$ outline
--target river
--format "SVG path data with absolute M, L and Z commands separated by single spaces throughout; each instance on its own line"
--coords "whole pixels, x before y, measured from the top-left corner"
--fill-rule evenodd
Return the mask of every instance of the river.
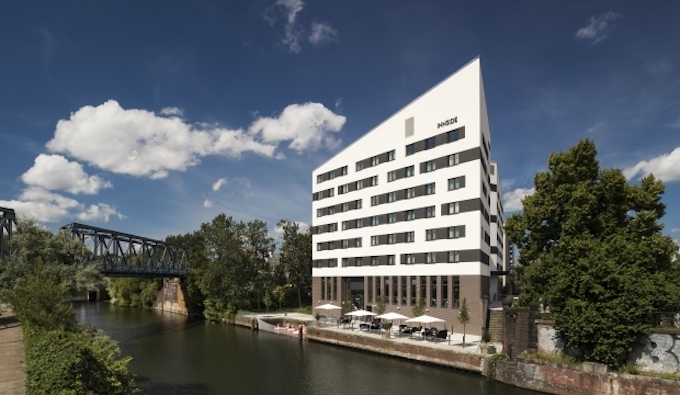
M 90 324 L 102 330 L 119 342 L 123 354 L 134 357 L 129 367 L 137 376 L 137 383 L 147 395 L 216 395 L 220 394 L 325 395 L 357 395 L 398 394 L 421 395 L 454 394 L 462 395 L 535 395 L 539 393 L 509 386 L 487 380 L 480 375 L 322 344 L 263 332 L 259 333 L 238 327 L 211 323 L 176 314 L 144 309 L 118 307 L 105 303 L 75 303 L 78 322 Z

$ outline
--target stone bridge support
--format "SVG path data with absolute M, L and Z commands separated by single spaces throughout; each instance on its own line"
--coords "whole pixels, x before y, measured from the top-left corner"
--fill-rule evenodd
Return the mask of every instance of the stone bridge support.
M 181 314 L 188 315 L 191 313 L 189 310 L 185 301 L 186 289 L 180 278 L 163 278 L 163 287 L 159 290 L 154 308 L 165 311 Z

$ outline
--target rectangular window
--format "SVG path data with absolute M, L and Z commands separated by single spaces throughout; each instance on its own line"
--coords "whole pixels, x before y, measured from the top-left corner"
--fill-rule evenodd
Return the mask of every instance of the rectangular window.
M 342 267 L 347 267 L 348 265 L 348 258 L 342 258 Z
M 317 217 L 322 217 L 323 215 L 323 210 L 324 209 L 320 208 L 318 209 L 317 210 Z
M 428 150 L 436 147 L 436 142 L 435 137 L 431 137 L 426 140 L 426 145 L 425 149 Z
M 317 243 L 317 251 L 322 251 L 322 244 L 324 243 Z
M 460 163 L 459 154 L 457 153 L 455 154 L 449 155 L 448 160 L 448 166 L 454 166 L 459 164 Z
M 397 306 L 398 302 L 398 277 L 396 276 L 392 276 L 392 304 Z M 390 257 L 393 259 L 393 256 L 388 256 L 388 262 Z
M 356 190 L 360 190 L 363 189 L 363 180 L 360 180 L 356 182 Z
M 414 166 L 412 165 L 413 166 L 406 167 L 406 178 L 415 176 L 414 175 Z
M 355 246 L 358 247 L 362 247 L 362 238 L 356 238 L 355 241 Z
M 329 197 L 333 197 L 334 195 L 334 189 L 332 188 L 330 189 L 329 190 Z
M 333 277 L 333 300 L 337 300 L 337 277 Z M 336 265 L 334 266 L 337 266 L 337 262 Z
M 337 223 L 332 223 L 334 224 L 329 224 L 329 232 L 333 232 L 337 231 Z
M 349 167 L 345 166 L 341 168 L 341 175 L 343 175 L 343 176 L 348 174 L 348 168 Z
M 448 306 L 448 276 L 441 276 L 440 279 L 440 284 L 442 303 L 441 307 L 443 308 L 447 308 Z
M 449 251 L 448 254 L 448 262 L 451 263 L 455 263 L 459 262 L 459 251 Z
M 406 232 L 406 242 L 409 243 L 414 242 L 414 236 L 415 232 L 413 231 L 409 232 Z
M 317 178 L 317 183 L 319 183 L 323 182 L 323 175 L 318 175 Z
M 428 241 L 435 240 L 436 238 L 436 229 L 429 229 L 427 230 L 426 231 L 426 240 Z
M 414 198 L 415 196 L 415 188 L 409 188 L 407 189 L 406 190 L 406 198 L 409 199 Z
M 391 203 L 396 201 L 396 194 L 395 192 L 391 192 L 389 193 L 388 194 L 388 202 Z
M 450 143 L 458 140 L 460 135 L 459 130 L 455 130 L 447 133 L 448 141 L 448 143 Z
M 323 277 L 321 279 L 321 298 L 322 300 L 326 300 L 326 279 L 327 278 Z
M 348 211 L 349 210 L 349 206 L 348 203 L 343 203 L 342 206 L 341 211 L 344 212 Z
M 388 255 L 387 258 L 387 264 L 390 265 L 395 265 L 395 255 Z M 395 291 L 396 289 L 396 284 L 395 286 Z
M 395 160 L 395 150 L 392 150 L 388 152 L 388 156 L 387 161 L 391 161 Z
M 361 266 L 363 265 L 363 261 L 362 257 L 357 257 L 355 260 L 355 265 L 357 266 Z
M 426 263 L 431 264 L 436 263 L 436 253 L 433 253 L 431 252 L 426 254 Z
M 335 178 L 335 170 L 333 170 L 329 173 L 329 177 L 331 180 Z
M 455 214 L 459 213 L 460 209 L 459 206 L 459 202 L 455 202 L 453 203 L 449 203 L 448 206 L 448 214 Z
M 406 264 L 414 264 L 415 262 L 415 255 L 413 254 L 405 254 L 405 258 Z
M 371 186 L 377 186 L 378 184 L 378 176 L 375 176 L 371 177 Z
M 375 156 L 371 158 L 371 166 L 377 166 L 379 163 L 379 156 Z
M 415 153 L 415 144 L 411 144 L 406 146 L 406 156 L 409 156 Z
M 394 213 L 389 213 L 388 216 L 388 223 L 395 223 L 396 221 L 396 214 Z
M 488 192 L 485 184 L 483 182 L 483 193 L 485 197 L 488 195 Z
M 372 196 L 371 199 L 371 206 L 373 206 L 378 205 L 379 197 L 377 196 Z
M 335 248 L 335 241 L 330 241 L 332 242 L 328 242 L 328 249 L 330 250 L 334 250 Z
M 362 220 L 361 218 L 356 220 L 356 228 L 362 228 L 363 226 L 363 218 Z
M 378 236 L 371 236 L 371 246 L 375 246 L 378 245 Z
M 417 286 L 416 277 L 414 276 L 410 276 L 410 305 L 415 306 L 416 304 L 417 294 L 416 296 Z
M 341 248 L 345 249 L 349 247 L 349 239 L 345 239 L 343 240 L 342 241 L 342 246 Z
M 381 283 L 382 277 L 377 277 L 375 278 L 376 290 L 376 297 L 378 297 L 378 299 L 381 295 Z
M 384 279 L 384 288 L 385 300 L 389 305 L 390 299 L 390 292 L 389 277 L 385 276 Z
M 371 226 L 375 226 L 379 225 L 379 217 L 377 216 L 372 216 L 371 219 Z
M 426 208 L 426 217 L 428 218 L 435 217 L 435 206 L 430 206 Z
M 362 200 L 360 199 L 355 201 L 356 203 L 356 209 L 361 209 L 362 207 Z
M 396 239 L 394 234 L 389 234 L 388 237 L 388 244 L 394 244 L 396 243 Z
M 436 184 L 435 183 L 431 183 L 426 185 L 426 193 L 424 194 L 428 195 L 435 194 L 436 189 L 435 188 Z
M 431 160 L 426 162 L 426 167 L 425 171 L 428 172 L 430 172 L 436 170 L 436 160 Z
M 360 161 L 356 162 L 356 171 L 361 171 L 363 168 L 363 161 Z
M 329 215 L 335 214 L 335 206 L 331 206 L 327 209 L 329 210 Z
M 492 164 L 490 167 L 490 171 L 491 175 L 495 175 L 495 166 Z
M 347 184 L 343 185 L 339 188 L 339 194 L 343 194 L 348 193 L 349 189 L 349 185 Z
M 387 181 L 390 182 L 395 181 L 396 179 L 396 171 L 391 171 L 387 173 Z
M 369 303 L 372 303 L 373 301 L 373 277 L 368 277 L 368 281 L 367 288 L 368 297 L 367 298 Z
M 408 210 L 406 213 L 406 220 L 408 221 L 415 220 L 415 210 Z
M 347 230 L 348 228 L 348 221 L 343 221 L 342 224 L 342 230 Z
M 453 227 L 449 227 L 448 230 L 448 238 L 450 239 L 459 238 L 460 236 L 460 232 L 461 228 L 460 226 L 457 226 Z
M 378 264 L 378 257 L 374 256 L 370 258 L 371 266 L 377 266 Z
M 448 180 L 448 190 L 455 190 L 460 188 L 461 182 L 462 177 L 457 177 Z
M 453 289 L 452 306 L 453 308 L 457 308 L 459 307 L 460 295 L 460 277 L 458 276 L 453 276 L 453 280 L 452 283 Z
M 430 307 L 437 307 L 437 277 L 435 276 L 430 276 L 430 301 L 431 299 Z
M 424 276 L 420 276 L 420 291 L 419 298 L 422 298 L 425 302 L 425 304 L 427 300 L 426 287 L 426 277 Z
M 401 305 L 406 306 L 407 304 L 407 278 L 406 276 L 402 276 L 400 280 L 401 284 Z

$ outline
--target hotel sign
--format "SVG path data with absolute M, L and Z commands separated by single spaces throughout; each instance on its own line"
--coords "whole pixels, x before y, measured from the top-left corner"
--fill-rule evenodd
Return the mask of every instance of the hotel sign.
M 455 124 L 456 122 L 457 124 L 457 116 L 452 118 L 451 118 L 437 124 L 437 128 L 439 129 L 439 128 Z

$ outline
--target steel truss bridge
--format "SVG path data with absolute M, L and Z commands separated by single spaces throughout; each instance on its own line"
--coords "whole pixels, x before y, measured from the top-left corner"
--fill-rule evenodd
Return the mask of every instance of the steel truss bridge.
M 110 277 L 186 277 L 189 271 L 188 254 L 185 249 L 161 241 L 77 223 L 72 223 L 61 228 L 69 232 L 73 238 L 77 238 L 90 248 L 90 253 L 82 263 L 96 263 L 99 271 L 102 275 Z
M 16 226 L 16 219 L 15 210 L 8 208 L 0 207 L 0 257 L 3 255 L 8 247 L 5 245 L 9 240 L 12 237 L 13 227 Z

